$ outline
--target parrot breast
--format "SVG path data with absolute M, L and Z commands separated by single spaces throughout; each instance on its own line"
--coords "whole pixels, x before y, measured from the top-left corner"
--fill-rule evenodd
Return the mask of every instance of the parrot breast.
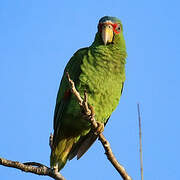
M 105 122 L 114 110 L 118 104 L 121 96 L 121 91 L 123 87 L 123 83 L 125 80 L 125 64 L 126 52 L 122 50 L 118 47 L 114 47 L 110 45 L 108 46 L 103 46 L 93 47 L 89 49 L 88 54 L 84 58 L 81 67 L 82 72 L 79 78 L 80 81 L 77 87 L 82 97 L 85 89 L 88 94 L 88 103 L 93 107 L 96 114 L 96 120 L 100 122 L 105 123 Z

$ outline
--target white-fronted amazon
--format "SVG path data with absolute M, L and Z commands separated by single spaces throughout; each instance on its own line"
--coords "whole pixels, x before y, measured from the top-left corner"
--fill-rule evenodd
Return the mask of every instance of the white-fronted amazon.
M 69 158 L 70 161 L 75 155 L 79 159 L 93 143 L 97 138 L 92 129 L 91 130 L 91 125 L 84 117 L 84 115 L 75 97 L 71 92 L 68 80 L 65 73 L 68 72 L 82 98 L 84 95 L 84 91 L 86 91 L 88 95 L 88 104 L 94 108 L 96 122 L 106 124 L 112 113 L 118 105 L 122 91 L 125 78 L 125 70 L 126 56 L 127 56 L 122 24 L 118 18 L 106 16 L 99 20 L 98 27 L 98 31 L 96 34 L 95 39 L 91 46 L 78 50 L 72 57 L 66 66 L 60 85 L 56 101 L 56 104 L 54 116 L 54 131 L 50 161 L 50 163 L 52 168 L 58 168 L 58 170 L 62 169 Z

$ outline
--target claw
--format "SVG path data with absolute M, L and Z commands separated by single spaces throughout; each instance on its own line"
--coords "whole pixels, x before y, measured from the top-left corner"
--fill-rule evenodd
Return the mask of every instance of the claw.
M 91 117 L 94 117 L 95 115 L 94 109 L 93 106 L 89 105 L 89 109 L 91 110 Z
M 89 115 L 83 114 L 82 117 L 84 119 L 88 120 L 92 117 Z
M 91 114 L 85 114 L 84 110 L 83 112 L 82 110 L 82 117 L 85 119 L 89 120 L 93 117 L 95 116 L 94 110 L 92 106 L 89 105 L 89 107 Z
M 93 106 L 87 104 L 87 95 L 85 91 L 84 95 L 85 99 L 84 97 L 84 106 L 86 106 L 86 109 L 90 109 L 90 114 L 88 113 L 86 114 L 82 112 L 84 114 L 82 115 L 84 119 L 92 120 L 94 117 L 95 116 L 95 112 Z M 104 123 L 99 122 L 95 122 L 97 123 L 97 127 L 95 128 L 94 129 L 94 134 L 97 136 L 103 132 L 104 130 Z
M 53 168 L 53 170 L 56 174 L 58 171 L 58 163 L 56 163 L 56 164 Z
M 104 130 L 104 123 L 98 122 L 97 121 L 97 125 L 98 125 L 96 129 L 94 130 L 94 134 L 97 135 L 101 134 Z

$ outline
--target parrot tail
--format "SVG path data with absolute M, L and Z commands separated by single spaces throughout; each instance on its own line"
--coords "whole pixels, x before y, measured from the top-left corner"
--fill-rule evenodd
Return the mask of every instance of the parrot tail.
M 50 159 L 50 164 L 51 168 L 58 168 L 58 172 L 59 171 L 63 168 L 67 161 L 68 157 L 69 154 L 72 148 L 72 147 L 77 140 L 77 137 L 70 137 L 62 139 L 61 139 L 55 148 L 52 149 Z

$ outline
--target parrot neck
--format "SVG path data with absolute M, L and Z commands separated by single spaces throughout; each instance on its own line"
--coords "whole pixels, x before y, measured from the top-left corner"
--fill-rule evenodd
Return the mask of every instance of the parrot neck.
M 98 57 L 98 54 L 101 55 L 102 60 L 104 58 L 114 62 L 116 61 L 120 62 L 119 61 L 124 64 L 126 63 L 126 58 L 127 56 L 125 42 L 123 35 L 123 34 L 120 36 L 115 36 L 114 41 L 114 43 L 106 45 L 103 44 L 101 37 L 99 33 L 97 33 L 95 37 L 95 39 L 91 46 L 89 48 L 92 54 L 96 54 Z
M 102 40 L 101 36 L 99 32 L 97 32 L 95 36 L 94 42 L 93 42 L 91 46 L 103 46 L 109 48 L 116 47 L 122 50 L 125 50 L 126 52 L 126 47 L 124 37 L 122 33 L 119 35 L 114 35 L 113 43 L 112 44 L 104 45 L 103 41 Z

